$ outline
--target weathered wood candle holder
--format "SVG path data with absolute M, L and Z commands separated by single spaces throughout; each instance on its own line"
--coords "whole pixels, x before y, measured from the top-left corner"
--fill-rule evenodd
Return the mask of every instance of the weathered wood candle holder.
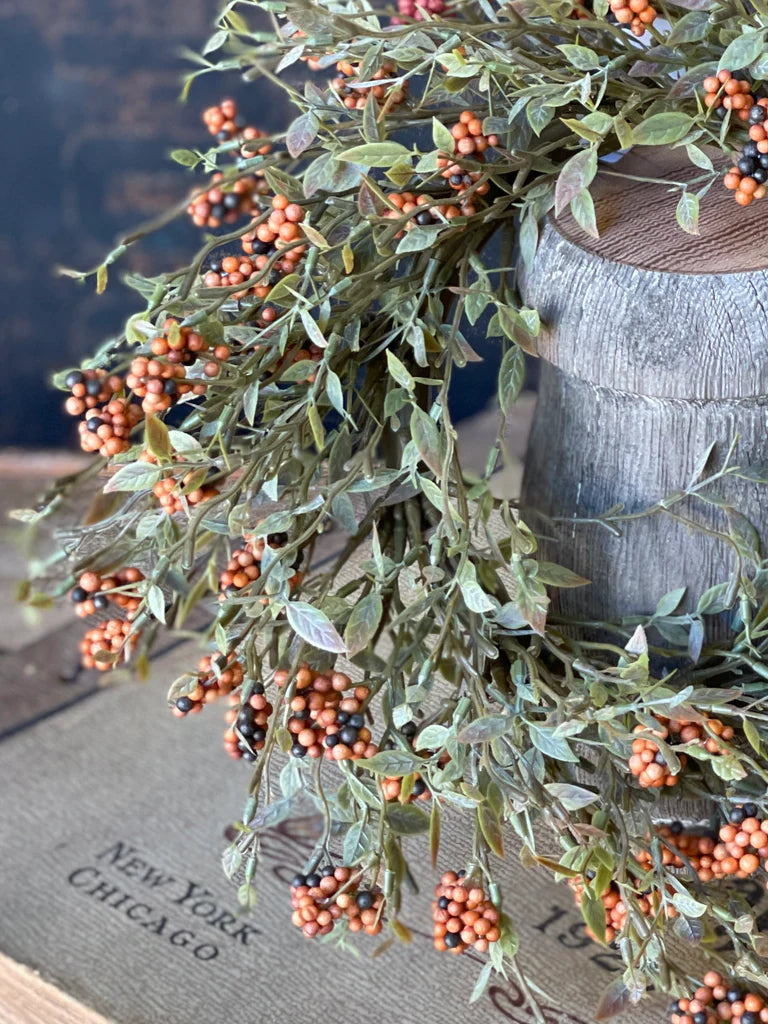
M 660 596 L 680 586 L 688 587 L 681 608 L 694 612 L 702 592 L 735 576 L 739 558 L 722 534 L 729 534 L 745 549 L 755 542 L 745 517 L 762 533 L 768 522 L 762 489 L 752 480 L 730 477 L 716 485 L 724 503 L 711 504 L 689 497 L 644 517 L 616 523 L 620 536 L 593 520 L 619 504 L 624 515 L 637 513 L 690 486 L 709 444 L 715 443 L 708 465 L 717 467 L 736 438 L 732 463 L 747 467 L 768 461 L 768 270 L 768 246 L 760 202 L 742 210 L 716 182 L 703 203 L 699 236 L 684 234 L 674 223 L 679 190 L 664 188 L 663 182 L 687 180 L 701 173 L 687 162 L 686 152 L 645 149 L 601 170 L 594 191 L 600 239 L 589 238 L 568 214 L 546 224 L 533 267 L 522 278 L 524 301 L 538 309 L 544 326 L 538 344 L 542 362 L 540 391 L 528 449 L 522 495 L 523 506 L 544 513 L 533 524 L 542 535 L 542 555 L 570 567 L 593 582 L 589 587 L 555 592 L 553 613 L 564 618 L 601 621 L 652 612 Z M 707 638 L 724 639 L 731 627 L 721 618 L 708 621 Z

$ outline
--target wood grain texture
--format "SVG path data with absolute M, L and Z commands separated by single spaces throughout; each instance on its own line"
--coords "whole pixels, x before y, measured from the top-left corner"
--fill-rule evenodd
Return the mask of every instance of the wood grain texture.
M 36 972 L 0 954 L 0 1024 L 108 1024 L 107 1018 L 95 1013 L 40 977 Z
M 638 394 L 686 399 L 749 398 L 763 394 L 768 376 L 768 346 L 763 328 L 768 318 L 768 245 L 762 225 L 750 213 L 757 203 L 743 211 L 719 185 L 712 189 L 703 203 L 702 234 L 698 238 L 679 231 L 674 218 L 675 197 L 666 197 L 663 187 L 655 186 L 659 205 L 637 201 L 642 213 L 614 223 L 613 219 L 634 211 L 636 182 L 613 178 L 595 188 L 598 223 L 610 220 L 599 242 L 587 237 L 568 216 L 546 224 L 534 267 L 522 276 L 521 285 L 526 302 L 538 308 L 544 325 L 538 344 L 539 354 L 565 371 L 592 383 Z M 748 239 L 751 265 L 760 267 L 749 271 L 738 266 L 744 239 Z M 646 170 L 643 163 L 626 169 Z M 715 214 L 716 229 L 707 227 Z
M 587 238 L 567 216 L 545 226 L 534 266 L 521 279 L 524 300 L 539 310 L 544 325 L 538 347 L 544 362 L 522 489 L 522 504 L 549 517 L 591 517 L 621 503 L 627 512 L 638 512 L 687 484 L 700 455 L 713 440 L 715 465 L 737 433 L 740 437 L 735 461 L 745 466 L 768 461 L 767 413 L 768 333 L 765 329 L 768 289 L 768 254 L 750 207 L 746 219 L 732 199 L 717 188 L 707 196 L 701 238 L 685 235 L 676 228 L 673 212 L 657 185 L 658 207 L 639 198 L 637 182 L 612 177 L 596 187 L 596 216 L 605 229 L 600 242 Z M 660 595 L 683 584 L 689 587 L 685 607 L 693 608 L 701 591 L 730 577 L 736 565 L 731 547 L 661 515 L 629 523 L 617 539 L 601 526 L 534 520 L 543 538 L 542 556 L 566 564 L 594 582 L 588 589 L 556 592 L 554 609 L 559 615 L 603 619 L 652 612 Z M 732 506 L 747 515 L 762 535 L 768 521 L 759 485 L 730 480 L 721 493 Z M 656 177 L 674 177 L 680 171 L 646 152 L 619 165 L 629 172 Z M 702 526 L 728 532 L 724 509 L 687 502 L 678 510 Z
M 675 210 L 681 191 L 664 183 L 687 182 L 695 193 L 708 179 L 708 173 L 692 165 L 684 150 L 665 147 L 643 147 L 634 150 L 617 163 L 602 164 L 592 189 L 600 238 L 595 240 L 582 231 L 569 212 L 559 218 L 557 227 L 561 235 L 592 254 L 637 268 L 686 275 L 710 274 L 723 275 L 764 269 L 768 264 L 768 244 L 763 227 L 765 212 L 759 201 L 744 209 L 736 204 L 731 193 L 716 181 L 701 202 L 699 236 L 683 233 L 676 225 Z M 717 169 L 725 169 L 730 165 L 716 149 L 708 148 L 708 154 Z

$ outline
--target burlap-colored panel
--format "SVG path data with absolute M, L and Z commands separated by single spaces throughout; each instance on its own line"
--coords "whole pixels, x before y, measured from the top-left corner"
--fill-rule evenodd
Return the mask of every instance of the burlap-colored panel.
M 411 946 L 394 945 L 377 960 L 368 959 L 380 940 L 356 936 L 359 959 L 303 937 L 291 926 L 287 884 L 311 845 L 312 821 L 298 822 L 269 836 L 259 877 L 259 903 L 253 915 L 239 917 L 234 891 L 221 872 L 217 856 L 224 848 L 223 829 L 240 814 L 250 769 L 230 761 L 221 748 L 224 709 L 218 704 L 189 719 L 175 720 L 164 707 L 167 682 L 196 659 L 196 650 L 178 649 L 156 663 L 151 683 L 105 691 L 20 733 L 0 747 L 4 811 L 0 819 L 2 951 L 39 971 L 77 998 L 121 1024 L 216 1024 L 233 1021 L 311 1024 L 324 1019 L 427 1024 L 458 1024 L 469 1019 L 527 1024 L 532 1020 L 516 982 L 496 980 L 474 1008 L 465 1005 L 481 965 L 479 957 L 438 954 L 431 945 L 429 901 L 434 880 L 424 836 L 409 841 L 409 857 L 422 891 L 407 898 L 402 918 L 415 932 Z M 588 940 L 567 886 L 555 886 L 544 871 L 522 869 L 512 847 L 500 869 L 506 906 L 521 933 L 521 960 L 545 995 L 546 1017 L 550 1024 L 590 1022 L 598 996 L 611 979 L 618 958 Z M 463 864 L 468 838 L 446 818 L 439 867 Z M 636 1024 L 659 1024 L 665 1019 L 663 999 L 656 997 L 630 1011 Z

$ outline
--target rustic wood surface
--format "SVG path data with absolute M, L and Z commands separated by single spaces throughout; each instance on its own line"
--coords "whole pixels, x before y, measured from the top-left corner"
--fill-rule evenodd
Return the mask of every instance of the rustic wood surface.
M 764 269 L 768 263 L 768 245 L 763 228 L 764 211 L 758 201 L 747 208 L 738 207 L 731 194 L 717 181 L 701 200 L 699 237 L 679 231 L 675 222 L 675 210 L 680 194 L 679 189 L 664 186 L 664 182 L 692 182 L 691 191 L 696 192 L 706 178 L 706 172 L 692 165 L 683 149 L 644 147 L 633 151 L 619 163 L 603 164 L 592 192 L 595 197 L 599 239 L 586 236 L 568 211 L 559 218 L 557 228 L 561 235 L 592 254 L 638 268 L 666 272 L 676 275 L 714 274 L 721 275 Z M 708 149 L 715 167 L 722 168 L 729 166 L 717 150 Z
M 36 972 L 0 954 L 0 1024 L 108 1024 L 107 1019 L 91 1010 L 41 978 Z
M 748 209 L 745 214 L 718 185 L 705 197 L 701 237 L 686 236 L 675 227 L 673 198 L 657 186 L 654 202 L 639 197 L 645 187 L 630 178 L 614 178 L 617 167 L 629 175 L 678 178 L 686 156 L 642 152 L 601 173 L 596 191 L 597 220 L 605 227 L 600 242 L 589 238 L 567 216 L 546 225 L 534 265 L 521 282 L 526 303 L 539 309 L 544 326 L 538 347 L 544 362 L 522 489 L 522 506 L 568 522 L 533 517 L 530 525 L 545 533 L 543 556 L 567 565 L 594 582 L 588 589 L 556 592 L 554 607 L 560 615 L 604 619 L 652 611 L 659 596 L 683 584 L 689 587 L 686 606 L 691 609 L 703 590 L 726 579 L 736 566 L 731 549 L 663 514 L 625 524 L 621 538 L 596 525 L 576 525 L 569 520 L 599 515 L 618 503 L 633 514 L 687 485 L 699 457 L 710 442 L 717 442 L 712 462 L 716 463 L 734 437 L 740 435 L 735 462 L 749 465 L 768 461 L 766 425 L 768 364 L 764 310 L 768 307 L 768 271 L 744 268 L 768 266 L 762 227 Z M 722 490 L 726 499 L 764 532 L 768 511 L 759 486 L 735 481 Z M 729 529 L 723 509 L 687 501 L 677 510 L 705 528 Z M 636 208 L 620 228 L 614 221 Z M 726 627 L 712 623 L 712 635 Z

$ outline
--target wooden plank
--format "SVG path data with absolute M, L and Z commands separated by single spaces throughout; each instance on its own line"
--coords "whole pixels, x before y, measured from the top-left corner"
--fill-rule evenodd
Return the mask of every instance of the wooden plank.
M 763 269 L 768 261 L 768 249 L 763 228 L 764 213 L 758 201 L 743 209 L 735 203 L 733 195 L 718 182 L 708 191 L 701 204 L 698 236 L 685 233 L 676 225 L 675 210 L 681 191 L 664 187 L 663 182 L 688 182 L 702 176 L 702 170 L 690 163 L 684 149 L 664 147 L 640 147 L 618 162 L 602 164 L 592 189 L 600 238 L 588 236 L 567 211 L 558 218 L 557 229 L 564 237 L 596 256 L 640 268 L 680 274 L 730 274 Z M 729 166 L 721 152 L 710 148 L 709 154 L 718 169 Z
M 43 979 L 38 973 L 14 961 L 0 953 L 0 1024 L 108 1024 L 108 1020 L 85 1006 Z

